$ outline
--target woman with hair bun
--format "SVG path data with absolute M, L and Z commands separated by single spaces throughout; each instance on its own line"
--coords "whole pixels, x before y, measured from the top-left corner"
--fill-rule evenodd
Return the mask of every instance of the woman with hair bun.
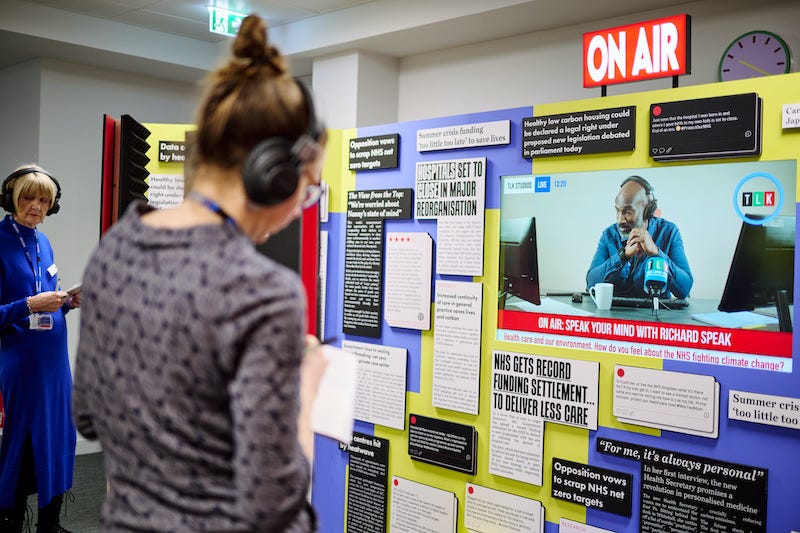
M 99 243 L 84 274 L 81 326 L 75 374 L 73 414 L 79 433 L 102 442 L 109 489 L 102 510 L 102 531 L 239 532 L 316 531 L 316 515 L 307 501 L 313 444 L 309 413 L 326 363 L 314 337 L 305 336 L 305 300 L 298 276 L 259 253 L 253 245 L 285 227 L 318 199 L 326 133 L 316 119 L 310 93 L 289 74 L 283 57 L 268 41 L 265 23 L 256 15 L 245 18 L 233 45 L 233 57 L 210 75 L 197 112 L 197 130 L 192 141 L 186 200 L 176 207 L 159 210 L 135 202 Z

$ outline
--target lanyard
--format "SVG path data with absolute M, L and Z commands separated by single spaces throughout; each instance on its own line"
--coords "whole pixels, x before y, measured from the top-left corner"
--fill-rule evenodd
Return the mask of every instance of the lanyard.
M 11 223 L 19 239 L 21 245 L 34 274 L 35 288 L 36 294 L 40 293 L 42 289 L 42 279 L 41 258 L 40 247 L 37 229 L 33 228 L 36 247 L 36 267 L 29 252 L 28 247 L 23 238 L 16 222 L 11 218 Z
M 203 205 L 215 213 L 221 216 L 225 221 L 233 227 L 238 230 L 239 227 L 236 221 L 214 201 L 195 191 L 189 191 L 188 197 Z

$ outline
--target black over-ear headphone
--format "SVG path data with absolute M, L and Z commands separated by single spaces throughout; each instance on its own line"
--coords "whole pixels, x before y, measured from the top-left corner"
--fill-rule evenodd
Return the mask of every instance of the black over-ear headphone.
M 308 118 L 308 129 L 295 141 L 282 137 L 271 137 L 261 142 L 253 148 L 245 159 L 242 169 L 242 175 L 246 194 L 249 200 L 261 206 L 272 206 L 278 204 L 292 196 L 297 188 L 300 175 L 300 167 L 312 157 L 311 150 L 321 137 L 324 127 L 317 120 L 312 95 L 302 82 L 295 80 L 303 96 Z
M 648 202 L 645 207 L 643 213 L 643 219 L 648 220 L 653 217 L 657 209 L 657 200 L 654 196 L 654 190 L 647 180 L 639 176 L 634 175 L 626 178 L 620 185 L 620 187 L 624 186 L 627 182 L 633 181 L 641 185 L 645 190 Z
M 51 215 L 57 213 L 60 209 L 59 201 L 61 197 L 61 188 L 59 183 L 55 177 L 49 173 L 37 167 L 25 167 L 11 173 L 3 182 L 0 191 L 0 207 L 10 213 L 15 213 L 15 208 L 13 198 L 13 182 L 20 177 L 30 173 L 39 173 L 48 176 L 53 182 L 56 188 L 56 192 L 53 204 L 46 214 Z

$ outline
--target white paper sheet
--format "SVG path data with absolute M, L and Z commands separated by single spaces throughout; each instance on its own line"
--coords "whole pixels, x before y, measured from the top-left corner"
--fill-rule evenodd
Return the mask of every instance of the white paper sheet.
M 421 330 L 430 330 L 431 291 L 433 241 L 428 233 L 410 233 L 392 232 L 386 234 L 386 270 L 384 306 L 384 318 L 390 326 Z
M 481 283 L 438 280 L 436 284 L 434 336 L 434 350 L 432 404 L 437 407 L 478 415 L 479 398 L 482 291 L 483 287 Z
M 342 349 L 353 354 L 358 362 L 358 375 L 355 400 L 355 418 L 365 421 L 401 430 L 405 429 L 405 413 L 407 358 L 407 349 L 352 341 L 342 341 Z
M 317 396 L 313 405 L 312 418 L 312 429 L 316 433 L 330 437 L 349 444 L 352 438 L 354 415 L 354 407 L 357 373 L 357 360 L 353 355 L 330 345 L 323 345 L 321 348 L 328 359 L 328 364 L 320 384 Z

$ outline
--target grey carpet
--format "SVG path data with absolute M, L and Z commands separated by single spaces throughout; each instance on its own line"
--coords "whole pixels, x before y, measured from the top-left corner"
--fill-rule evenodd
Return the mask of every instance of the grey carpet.
M 74 533 L 97 533 L 99 529 L 99 521 L 100 511 L 106 490 L 106 485 L 102 453 L 77 455 L 75 462 L 72 493 L 74 500 L 66 496 L 62 511 L 61 525 Z M 35 531 L 37 509 L 38 505 L 35 494 L 28 499 L 29 506 L 33 511 L 33 516 L 31 520 L 32 531 Z

